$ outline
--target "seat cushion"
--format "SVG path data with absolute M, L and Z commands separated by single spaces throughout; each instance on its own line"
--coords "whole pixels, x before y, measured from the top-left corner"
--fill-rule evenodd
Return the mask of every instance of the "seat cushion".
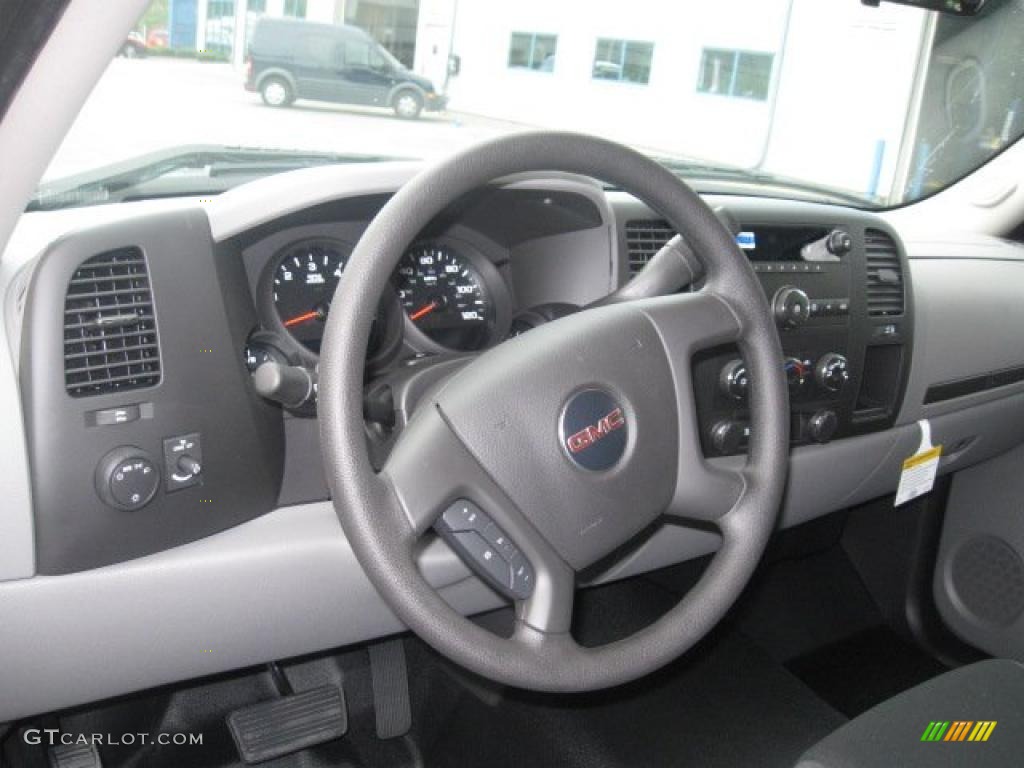
M 1024 765 L 1024 665 L 1008 660 L 989 660 L 960 668 L 937 677 L 886 701 L 844 725 L 806 752 L 798 764 L 798 768 L 860 768 L 864 766 L 937 767 L 945 766 L 998 767 Z

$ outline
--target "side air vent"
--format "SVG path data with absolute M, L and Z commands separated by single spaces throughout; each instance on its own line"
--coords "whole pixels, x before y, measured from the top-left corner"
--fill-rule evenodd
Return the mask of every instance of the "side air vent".
M 896 244 L 889 235 L 879 230 L 869 229 L 865 233 L 865 239 L 867 263 L 867 306 L 869 316 L 883 317 L 903 315 L 904 310 L 904 286 L 902 268 Z
M 160 382 L 160 354 L 150 285 L 145 257 L 139 248 L 124 248 L 95 256 L 82 263 L 70 279 L 64 307 L 64 365 L 66 390 L 73 398 L 153 386 Z
M 634 275 L 641 271 L 651 259 L 675 234 L 666 222 L 662 220 L 634 220 L 626 222 L 626 235 L 630 275 Z

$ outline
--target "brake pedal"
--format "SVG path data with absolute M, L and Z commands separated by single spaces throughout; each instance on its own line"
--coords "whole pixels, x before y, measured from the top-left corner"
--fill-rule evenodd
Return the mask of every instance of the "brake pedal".
M 394 639 L 370 645 L 369 652 L 377 736 L 381 739 L 395 738 L 408 732 L 411 726 L 411 709 L 406 660 L 402 640 Z
M 59 745 L 51 747 L 48 754 L 50 768 L 102 768 L 101 759 L 94 744 L 78 745 Z
M 346 733 L 348 726 L 347 708 L 341 691 L 336 685 L 330 685 L 249 706 L 231 712 L 227 717 L 227 723 L 240 755 L 246 764 L 253 764 L 295 752 L 339 738 Z

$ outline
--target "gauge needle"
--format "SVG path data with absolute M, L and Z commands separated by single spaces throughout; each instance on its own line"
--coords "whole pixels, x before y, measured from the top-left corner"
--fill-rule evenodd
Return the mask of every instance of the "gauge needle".
M 436 301 L 431 302 L 410 315 L 410 320 L 415 321 L 425 316 L 437 308 L 438 305 Z
M 315 310 L 294 317 L 287 320 L 283 323 L 285 327 L 289 327 L 300 324 L 319 317 L 319 312 Z

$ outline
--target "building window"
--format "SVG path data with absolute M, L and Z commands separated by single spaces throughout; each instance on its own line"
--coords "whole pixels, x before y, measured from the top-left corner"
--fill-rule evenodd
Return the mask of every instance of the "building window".
M 774 60 L 774 54 L 720 49 L 703 49 L 697 90 L 702 93 L 715 94 L 762 101 L 768 98 Z
M 209 0 L 207 7 L 207 20 L 214 20 L 233 17 L 234 13 L 234 0 Z
M 541 34 L 512 32 L 508 60 L 508 68 L 523 68 L 547 72 L 553 71 L 557 47 L 557 36 Z
M 251 13 L 266 13 L 266 0 L 247 0 L 247 10 Z
M 595 51 L 592 74 L 593 79 L 609 80 L 645 84 L 649 82 L 654 47 L 653 43 L 608 39 L 598 39 Z
M 306 18 L 306 0 L 285 0 L 284 9 L 284 15 L 299 18 Z

